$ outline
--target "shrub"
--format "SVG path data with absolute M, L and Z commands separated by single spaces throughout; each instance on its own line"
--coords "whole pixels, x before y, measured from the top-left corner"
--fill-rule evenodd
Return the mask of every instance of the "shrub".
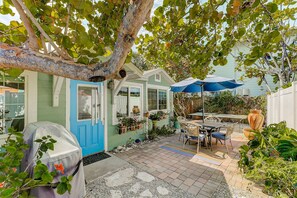
M 297 138 L 297 132 L 293 129 L 287 128 L 285 121 L 278 124 L 272 124 L 264 128 L 262 132 L 255 131 L 255 139 L 248 142 L 248 144 L 240 147 L 240 159 L 238 163 L 239 166 L 247 178 L 252 179 L 264 185 L 266 193 L 278 197 L 297 197 L 297 158 L 297 144 L 296 146 Z
M 0 197 L 29 197 L 29 190 L 38 187 L 50 187 L 57 188 L 57 192 L 60 194 L 64 194 L 66 191 L 71 192 L 71 186 L 70 181 L 72 180 L 72 176 L 62 176 L 59 181 L 54 183 L 54 177 L 58 174 L 58 170 L 62 174 L 64 174 L 64 169 L 63 164 L 54 164 L 56 170 L 50 172 L 47 166 L 41 162 L 41 159 L 44 153 L 45 153 L 49 150 L 54 150 L 54 144 L 56 141 L 49 136 L 45 136 L 40 139 L 34 141 L 39 144 L 39 146 L 35 154 L 34 162 L 36 161 L 33 171 L 33 175 L 30 175 L 27 171 L 28 167 L 23 171 L 17 171 L 21 164 L 21 162 L 24 156 L 24 152 L 30 147 L 24 143 L 23 136 L 22 132 L 17 132 L 12 129 L 8 129 L 8 137 L 5 144 L 1 146 L 4 151 L 0 153 Z M 28 165 L 28 166 L 33 164 L 33 161 Z
M 154 129 L 149 130 L 148 133 L 148 137 L 150 140 L 154 140 L 155 139 L 159 136 L 167 136 L 171 135 L 175 133 L 175 129 L 174 131 L 173 129 L 168 127 L 168 126 L 163 125 L 161 128 L 157 127 Z

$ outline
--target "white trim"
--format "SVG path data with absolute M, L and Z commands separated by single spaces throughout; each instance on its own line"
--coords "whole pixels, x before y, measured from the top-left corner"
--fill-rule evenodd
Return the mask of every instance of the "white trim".
M 140 117 L 143 118 L 144 109 L 144 105 L 142 104 L 144 104 L 143 99 L 144 101 L 144 93 L 143 84 L 139 83 L 128 82 L 124 82 L 121 87 L 129 87 L 129 88 L 131 87 L 140 88 L 141 97 L 140 95 L 141 104 Z M 115 103 L 113 104 L 112 105 L 112 125 L 117 125 L 118 123 L 118 121 L 116 115 L 116 107 Z M 129 94 L 130 97 L 130 92 L 127 94 Z M 130 109 L 130 107 L 127 108 Z M 128 114 L 130 113 L 129 111 Z M 128 90 L 130 91 L 130 89 Z M 129 104 L 128 105 L 129 107 Z
M 170 105 L 170 91 L 169 87 L 165 86 L 153 85 L 149 84 L 147 87 L 147 109 L 149 109 L 148 106 L 148 89 L 153 89 L 157 90 L 157 109 L 155 110 L 147 110 L 150 112 L 164 111 L 164 112 L 168 113 L 170 109 L 171 109 L 169 105 Z M 166 91 L 167 99 L 166 98 L 167 102 L 166 100 L 167 105 L 166 103 L 167 108 L 165 109 L 159 109 L 159 90 L 161 90 Z
M 66 121 L 65 125 L 66 129 L 70 131 L 70 102 L 71 104 L 70 97 L 70 79 L 66 78 L 65 80 L 66 86 Z
M 52 106 L 54 107 L 58 107 L 59 105 L 59 101 L 61 89 L 63 85 L 64 79 L 63 77 L 57 76 L 53 76 L 53 102 Z
M 165 77 L 169 83 L 174 84 L 175 82 L 168 74 L 166 71 L 160 68 L 156 69 L 154 69 L 147 71 L 144 72 L 143 76 L 144 78 L 148 78 L 153 75 L 157 73 L 163 73 Z
M 24 121 L 26 126 L 28 123 L 37 122 L 37 117 L 38 109 L 37 104 L 38 106 L 38 74 L 37 72 L 29 71 L 25 71 L 20 75 L 25 77 L 25 116 Z
M 108 149 L 108 130 L 107 113 L 108 109 L 107 105 L 108 107 L 107 100 L 107 90 L 108 92 L 107 85 L 107 81 L 104 81 L 103 84 L 103 103 L 102 103 L 104 107 L 100 109 L 102 109 L 104 113 L 102 120 L 104 127 L 104 148 L 106 152 Z
M 162 76 L 160 73 L 156 73 L 155 76 L 155 81 L 157 82 L 161 82 Z M 156 77 L 159 76 L 159 79 Z

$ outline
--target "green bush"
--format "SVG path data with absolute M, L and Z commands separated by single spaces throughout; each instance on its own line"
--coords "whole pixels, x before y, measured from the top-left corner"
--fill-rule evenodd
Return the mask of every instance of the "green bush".
M 213 96 L 206 97 L 205 102 L 205 106 L 206 112 L 210 112 L 228 114 L 248 114 L 251 108 L 252 109 L 261 109 L 264 116 L 265 114 L 266 116 L 266 98 L 262 96 L 254 97 L 245 97 L 231 94 L 233 93 L 229 91 L 225 91 Z
M 240 158 L 238 165 L 245 174 L 246 177 L 262 184 L 265 188 L 265 192 L 276 197 L 297 197 L 297 143 L 297 132 L 293 129 L 287 128 L 285 121 L 278 124 L 272 124 L 264 128 L 262 132 L 255 131 L 255 139 L 248 142 L 248 144 L 240 147 Z
M 170 128 L 167 126 L 163 125 L 162 127 L 157 127 L 154 129 L 149 130 L 148 133 L 148 137 L 150 140 L 154 140 L 155 139 L 159 136 L 167 136 L 171 135 L 175 133 L 175 130 L 171 128 Z

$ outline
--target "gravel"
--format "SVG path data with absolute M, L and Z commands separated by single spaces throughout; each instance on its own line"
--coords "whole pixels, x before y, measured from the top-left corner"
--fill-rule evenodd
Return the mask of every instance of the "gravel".
M 97 197 L 112 198 L 121 198 L 119 197 L 127 198 L 140 197 L 145 196 L 143 197 L 164 198 L 190 198 L 194 197 L 194 196 L 166 182 L 147 173 L 144 174 L 143 170 L 140 170 L 130 165 L 105 175 L 87 184 L 87 194 L 85 198 L 93 198 Z M 129 183 L 125 183 L 116 186 L 110 187 L 106 185 L 107 178 L 111 178 L 115 175 L 117 175 L 119 171 L 122 172 L 129 168 L 130 171 L 131 167 L 133 170 L 132 179 Z M 150 179 L 146 181 L 138 178 L 137 176 L 139 172 L 143 175 L 148 174 Z M 154 180 L 151 180 L 151 177 L 154 177 Z

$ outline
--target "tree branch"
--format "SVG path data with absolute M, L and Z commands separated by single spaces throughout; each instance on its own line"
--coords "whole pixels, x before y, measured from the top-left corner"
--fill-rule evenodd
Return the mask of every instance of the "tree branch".
M 127 56 L 132 47 L 137 36 L 138 32 L 149 15 L 154 2 L 153 0 L 133 0 L 126 14 L 120 27 L 119 32 L 113 53 L 109 61 L 87 66 L 88 65 L 79 64 L 56 57 L 52 57 L 42 54 L 21 48 L 9 46 L 6 44 L 0 43 L 0 68 L 18 68 L 28 70 L 41 72 L 52 75 L 62 76 L 68 78 L 87 81 L 101 81 L 112 78 L 118 78 Z M 32 16 L 34 21 L 34 17 Z
M 27 17 L 24 11 L 21 6 L 18 2 L 18 0 L 11 0 L 19 14 L 21 19 L 24 24 L 25 27 L 28 33 L 29 39 L 29 48 L 35 51 L 38 51 L 39 49 L 39 47 L 36 34 L 35 33 L 30 21 Z
M 54 48 L 56 50 L 59 55 L 65 59 L 70 59 L 70 57 L 67 52 L 64 51 L 66 50 L 61 50 L 52 40 L 37 21 L 30 11 L 22 1 L 23 0 L 15 0 L 13 1 L 17 1 L 21 7 L 26 13 L 26 14 L 37 28 L 40 32 L 48 41 Z
M 119 29 L 119 32 L 112 56 L 110 59 L 108 64 L 109 70 L 117 72 L 121 69 L 125 62 L 126 58 L 132 47 L 139 31 L 146 19 L 149 15 L 154 2 L 153 0 L 134 0 L 132 4 L 129 7 L 128 11 L 124 17 L 121 25 Z M 115 75 L 108 72 L 104 75 L 107 78 L 111 78 Z M 99 69 L 100 68 L 95 68 L 95 70 Z M 98 75 L 96 70 L 95 74 Z

